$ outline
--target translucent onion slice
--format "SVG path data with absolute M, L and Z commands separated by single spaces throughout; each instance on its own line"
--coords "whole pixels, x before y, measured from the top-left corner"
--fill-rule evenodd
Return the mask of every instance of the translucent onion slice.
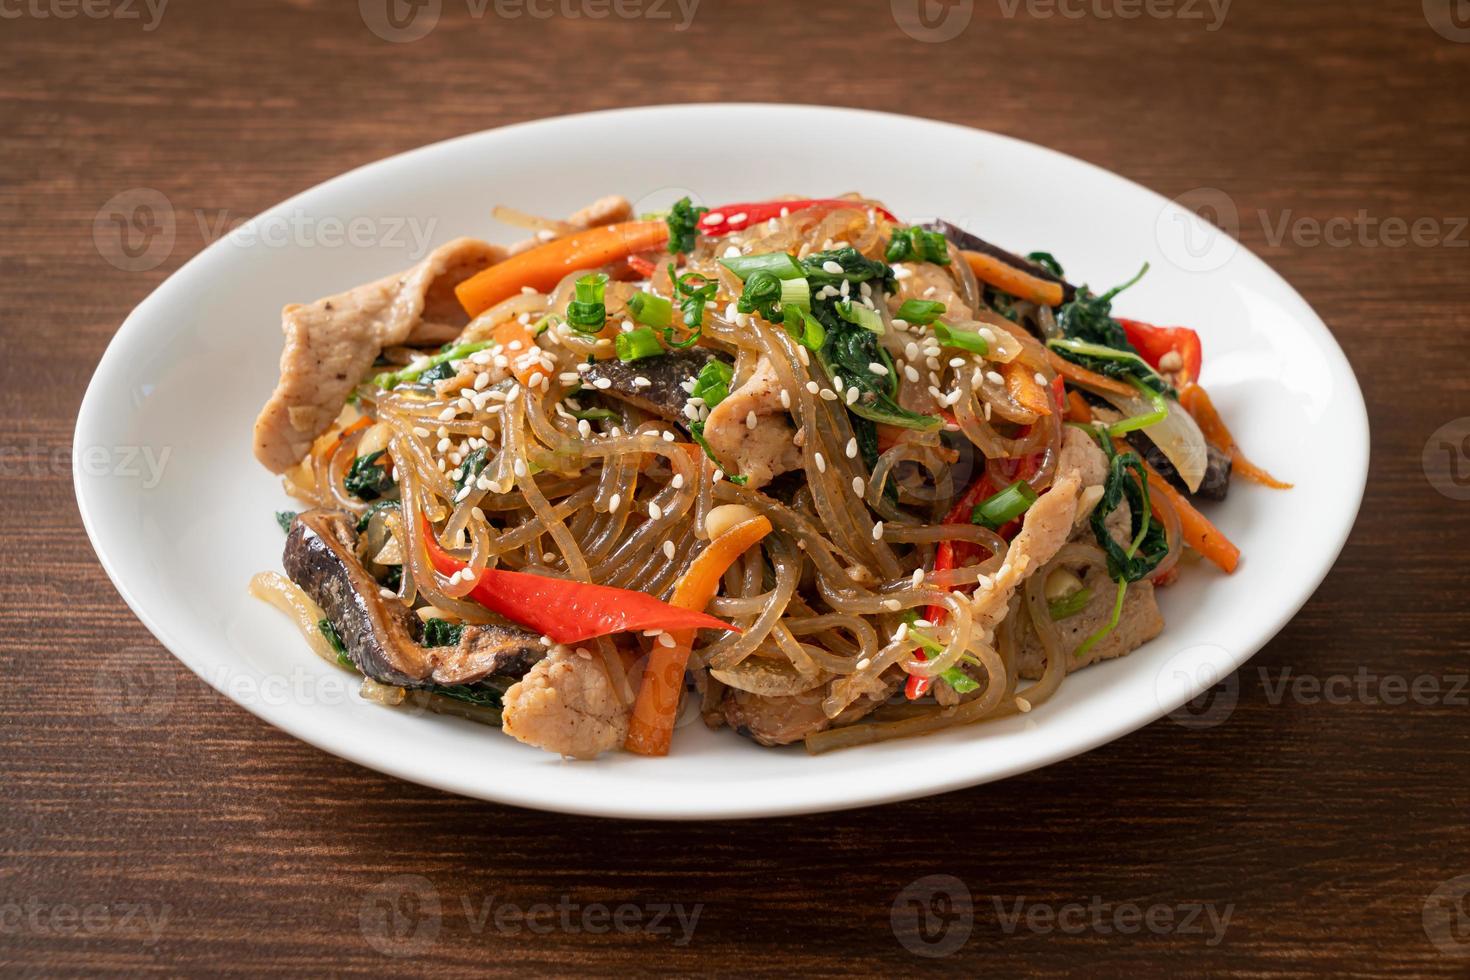
M 1205 473 L 1208 460 L 1206 442 L 1194 419 L 1175 402 L 1165 398 L 1168 414 L 1165 420 L 1139 430 L 1147 435 L 1171 462 L 1192 494 L 1197 490 Z M 1097 390 L 1097 395 L 1107 400 L 1127 418 L 1151 414 L 1156 408 L 1142 396 L 1121 396 Z

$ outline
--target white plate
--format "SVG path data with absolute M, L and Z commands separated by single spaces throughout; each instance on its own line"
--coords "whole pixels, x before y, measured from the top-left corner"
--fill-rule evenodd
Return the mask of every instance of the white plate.
M 1262 262 L 1183 208 L 1116 175 L 1049 150 L 1001 136 L 921 119 L 821 107 L 715 105 L 646 108 L 544 120 L 436 144 L 352 171 L 270 209 L 241 237 L 220 239 L 178 271 L 128 317 L 96 370 L 77 421 L 75 485 L 82 516 L 102 564 L 140 620 L 190 669 L 259 717 L 326 751 L 395 776 L 466 795 L 556 811 L 643 818 L 724 818 L 811 812 L 899 800 L 983 783 L 1074 756 L 1158 719 L 1228 675 L 1279 630 L 1311 595 L 1338 555 L 1356 515 L 1366 477 L 1368 434 L 1364 404 L 1351 369 L 1325 326 L 1298 294 Z M 430 230 L 434 244 L 459 235 L 516 238 L 489 218 L 497 202 L 542 214 L 565 214 L 603 193 L 623 192 L 646 210 L 689 192 L 710 205 L 792 192 L 829 195 L 854 189 L 881 199 L 909 221 L 942 216 L 1012 250 L 1048 249 L 1062 259 L 1072 280 L 1109 287 L 1150 260 L 1153 271 L 1119 300 L 1120 315 L 1197 327 L 1205 344 L 1204 383 L 1254 460 L 1298 486 L 1284 495 L 1237 481 L 1227 502 L 1208 511 L 1245 554 L 1231 578 L 1199 565 L 1161 595 L 1167 630 L 1131 656 L 1077 673 L 1039 711 L 993 724 L 811 758 L 799 749 L 764 750 L 730 732 L 686 725 L 666 760 L 614 754 L 594 762 L 567 763 L 470 722 L 384 709 L 358 700 L 347 675 L 315 659 L 285 617 L 245 593 L 252 573 L 278 568 L 283 539 L 270 513 L 291 503 L 251 454 L 251 424 L 276 379 L 282 304 L 308 301 L 405 267 L 422 255 L 409 233 Z M 1196 726 L 1218 723 L 1231 705 L 1228 683 L 1205 716 L 1183 719 Z M 135 446 L 164 464 L 156 482 Z M 342 226 L 358 218 L 356 244 L 343 241 Z

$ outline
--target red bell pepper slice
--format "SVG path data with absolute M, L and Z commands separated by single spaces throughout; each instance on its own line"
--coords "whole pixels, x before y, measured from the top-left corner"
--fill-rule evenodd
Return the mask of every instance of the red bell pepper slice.
M 850 200 L 836 199 L 802 199 L 798 200 L 728 204 L 712 210 L 700 218 L 699 233 L 712 237 L 726 235 L 781 216 L 783 211 L 790 213 L 811 209 L 836 210 L 840 208 L 871 208 L 896 224 L 898 219 L 890 212 L 880 206 Z
M 475 586 L 468 595 L 476 602 L 518 624 L 539 632 L 559 644 L 573 644 L 605 635 L 626 631 L 715 629 L 738 632 L 737 628 L 703 612 L 678 608 L 642 592 L 499 569 L 481 569 L 477 573 Z M 449 575 L 467 568 L 467 563 L 447 553 L 439 544 L 427 516 L 422 516 L 422 533 L 431 563 L 440 574 Z
M 1164 371 L 1159 362 L 1166 354 L 1173 353 L 1179 355 L 1182 365 L 1178 372 L 1183 374 L 1182 381 L 1193 381 L 1198 379 L 1202 364 L 1202 347 L 1198 332 L 1186 327 L 1158 327 L 1137 320 L 1119 319 L 1118 323 L 1122 326 L 1129 342 L 1136 348 L 1145 361 L 1157 370 Z

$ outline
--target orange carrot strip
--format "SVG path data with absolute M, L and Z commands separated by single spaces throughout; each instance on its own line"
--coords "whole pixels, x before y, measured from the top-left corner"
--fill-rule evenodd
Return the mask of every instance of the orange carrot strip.
M 639 754 L 653 756 L 668 755 L 687 663 L 695 634 L 692 630 L 672 631 L 674 646 L 654 645 L 637 696 L 624 749 Z M 702 611 L 717 593 L 726 570 L 740 555 L 771 532 L 773 526 L 765 516 L 759 516 L 735 525 L 717 537 L 702 551 L 676 586 L 669 605 Z
M 1123 396 L 1137 396 L 1136 390 L 1124 383 L 1089 370 L 1062 357 L 1054 351 L 1047 349 L 1048 362 L 1056 372 L 1068 381 L 1082 386 Z
M 1047 392 L 1035 379 L 1035 371 L 1022 365 L 1018 359 L 1001 365 L 1000 370 L 1011 398 L 1021 407 L 1038 415 L 1050 415 L 1052 410 L 1051 400 Z
M 1087 424 L 1092 421 L 1092 413 L 1090 407 L 1077 391 L 1069 391 L 1067 395 L 1065 420 Z
M 1159 494 L 1168 498 L 1178 512 L 1183 536 L 1187 544 L 1227 573 L 1232 573 L 1238 564 L 1240 553 L 1239 549 L 1205 517 L 1177 490 L 1145 461 L 1144 465 L 1147 472 L 1150 492 Z
M 529 249 L 483 270 L 454 287 L 456 296 L 471 318 L 527 287 L 547 292 L 569 273 L 577 270 L 598 268 L 627 257 L 631 254 L 656 248 L 667 240 L 668 228 L 663 221 L 632 221 L 594 228 Z
M 1018 298 L 1051 307 L 1060 306 L 1063 300 L 1062 285 L 1027 273 L 989 255 L 971 251 L 961 251 L 963 256 L 977 278 L 998 289 Z
M 544 369 L 539 364 L 522 364 L 521 358 L 537 346 L 533 335 L 526 325 L 521 324 L 517 319 L 510 319 L 492 327 L 492 337 L 498 345 L 497 352 L 503 354 L 509 359 L 512 372 L 521 384 L 530 387 L 530 377 L 537 373 L 544 373 Z M 512 349 L 511 344 L 519 342 L 519 346 Z
M 346 437 L 373 424 L 373 419 L 364 415 L 342 429 L 324 451 L 316 456 L 320 459 L 329 459 L 336 451 Z
M 1204 389 L 1196 383 L 1187 383 L 1179 390 L 1179 401 L 1195 420 L 1207 440 L 1230 456 L 1234 472 L 1251 481 L 1275 489 L 1290 489 L 1294 485 L 1279 480 L 1247 459 L 1241 450 Z

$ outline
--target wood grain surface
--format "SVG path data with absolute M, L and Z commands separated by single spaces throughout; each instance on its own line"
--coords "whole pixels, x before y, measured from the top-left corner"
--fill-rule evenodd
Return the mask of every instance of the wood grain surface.
M 0 610 L 0 973 L 404 973 L 839 975 L 962 972 L 996 975 L 1470 975 L 1470 741 L 1467 737 L 1470 507 L 1431 486 L 1420 458 L 1438 427 L 1470 414 L 1469 213 L 1470 25 L 1437 0 L 1236 0 L 1223 16 L 1196 0 L 947 0 L 914 21 L 915 1 L 788 4 L 702 0 L 689 21 L 673 1 L 542 0 L 529 6 L 444 0 L 435 29 L 412 43 L 389 43 L 368 29 L 376 0 L 172 0 L 157 18 L 140 0 L 5 0 L 0 5 L 0 321 L 3 325 Z M 246 217 L 341 171 L 439 138 L 560 113 L 660 101 L 804 101 L 909 112 L 1014 135 L 1082 157 L 1172 196 L 1212 187 L 1236 210 L 1239 237 L 1293 283 L 1327 320 L 1359 375 L 1373 416 L 1373 465 L 1361 518 L 1336 568 L 1296 620 L 1217 693 L 1238 699 L 1223 724 L 1165 720 L 1079 758 L 988 787 L 827 817 L 679 826 L 569 818 L 485 804 L 394 781 L 302 745 L 234 706 L 178 665 L 131 615 L 96 562 L 80 525 L 69 474 L 73 418 L 96 361 L 126 313 L 212 236 L 190 216 L 160 263 L 139 272 L 118 268 L 94 242 L 94 219 L 116 195 L 154 188 L 180 213 Z M 152 725 L 118 725 L 102 663 L 122 651 L 167 714 Z M 1321 684 L 1346 674 L 1334 703 L 1279 685 L 1287 670 Z M 1311 234 L 1335 217 L 1357 223 L 1329 243 Z M 1393 220 L 1423 230 L 1406 243 Z

